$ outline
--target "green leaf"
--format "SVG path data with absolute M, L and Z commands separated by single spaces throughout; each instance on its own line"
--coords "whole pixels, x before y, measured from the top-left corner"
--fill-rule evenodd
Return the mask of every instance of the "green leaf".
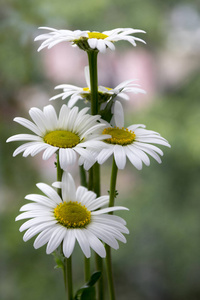
M 101 275 L 101 272 L 99 271 L 92 273 L 90 280 L 83 286 L 78 290 L 74 298 L 74 300 L 86 300 L 90 299 L 91 300 L 95 300 L 95 291 L 94 286 L 95 284 L 99 279 Z
M 95 288 L 93 287 L 89 287 L 91 288 L 88 288 L 84 290 L 83 291 L 80 299 L 83 300 L 95 300 L 96 298 Z

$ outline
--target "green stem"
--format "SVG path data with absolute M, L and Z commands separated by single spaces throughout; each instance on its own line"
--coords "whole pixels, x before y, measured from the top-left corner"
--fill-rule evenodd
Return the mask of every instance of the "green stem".
M 90 258 L 88 258 L 84 257 L 84 272 L 85 282 L 89 281 L 90 277 Z M 82 186 L 87 187 L 88 187 L 88 185 L 86 176 L 86 172 L 84 168 L 82 167 L 84 166 L 80 166 L 79 171 L 80 169 L 80 181 Z
M 97 59 L 98 51 L 94 50 L 87 52 L 88 56 L 89 68 L 90 78 L 90 82 L 91 100 L 91 114 L 93 115 L 97 115 L 98 113 L 98 76 L 97 63 Z
M 90 258 L 88 258 L 84 257 L 84 272 L 85 270 L 84 274 L 85 278 L 85 282 L 89 281 L 90 277 Z
M 96 116 L 99 112 L 98 95 L 98 78 L 97 59 L 98 51 L 96 50 L 92 50 L 87 52 L 88 56 L 89 68 L 90 78 L 90 82 L 91 104 L 91 114 Z M 96 162 L 89 172 L 89 181 L 88 188 L 96 193 L 98 198 L 100 195 L 100 167 Z M 96 262 L 96 269 L 101 272 L 101 278 L 98 280 L 97 285 L 97 294 L 98 300 L 103 300 L 104 298 L 104 290 L 103 269 L 103 262 L 102 258 L 98 255 L 96 254 L 95 258 Z
M 113 156 L 113 161 L 111 174 L 110 187 L 110 192 L 109 203 L 109 207 L 113 207 L 114 205 L 114 203 L 116 195 L 116 187 L 117 177 L 118 169 L 116 164 L 115 161 L 114 157 Z M 113 212 L 108 213 L 111 214 L 113 214 Z
M 115 300 L 115 293 L 113 277 L 112 263 L 111 250 L 110 245 L 109 247 L 106 243 L 106 264 L 107 272 L 108 284 L 109 288 L 110 300 Z M 113 207 L 116 195 L 116 185 L 118 169 L 116 165 L 114 157 L 113 156 L 113 161 L 112 168 L 110 184 L 110 192 L 109 207 Z M 113 214 L 113 212 L 108 213 L 111 214 Z
M 83 166 L 84 165 L 80 166 L 79 171 L 80 169 L 80 181 L 81 185 L 87 188 L 88 185 L 87 182 L 86 172 Z
M 65 258 L 64 261 L 64 267 L 63 272 L 65 287 L 66 293 L 68 296 L 67 300 L 73 300 L 73 291 L 72 274 L 72 261 L 71 257 L 69 258 Z M 63 169 L 61 169 L 59 161 L 59 154 L 57 154 L 57 181 L 62 181 Z M 61 197 L 61 189 L 58 189 L 58 193 Z
M 72 274 L 72 257 L 70 256 L 69 258 L 65 258 L 65 267 L 64 265 L 65 270 L 64 272 L 66 292 L 67 292 L 68 298 L 66 299 L 71 300 L 73 300 L 73 291 Z
M 57 181 L 61 181 L 62 180 L 63 170 L 62 168 L 61 170 L 59 159 L 59 155 L 57 152 Z M 58 192 L 61 197 L 61 189 L 58 189 Z
M 112 261 L 111 250 L 110 245 L 109 247 L 106 243 L 105 247 L 106 251 L 106 263 L 107 275 L 109 291 L 110 298 L 108 299 L 112 300 L 115 300 L 115 295 L 114 282 L 113 278 Z
M 104 276 L 103 263 L 103 259 L 97 254 L 95 254 L 95 260 L 96 266 L 96 270 L 101 272 L 101 276 L 97 282 L 97 294 L 98 298 L 96 299 L 101 300 L 105 299 L 104 298 Z

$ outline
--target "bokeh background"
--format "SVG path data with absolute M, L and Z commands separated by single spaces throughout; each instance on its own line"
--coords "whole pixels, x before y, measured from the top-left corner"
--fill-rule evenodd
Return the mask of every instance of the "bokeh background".
M 33 250 L 33 239 L 25 244 L 18 229 L 21 224 L 14 221 L 21 206 L 25 203 L 24 196 L 30 193 L 38 193 L 35 184 L 41 181 L 51 184 L 57 177 L 52 161 L 43 162 L 40 155 L 35 158 L 24 158 L 20 155 L 15 158 L 11 157 L 18 144 L 14 143 L 5 144 L 6 139 L 13 134 L 25 132 L 24 128 L 12 121 L 15 116 L 28 117 L 28 110 L 34 106 L 41 108 L 49 103 L 49 98 L 56 94 L 53 86 L 63 83 L 85 86 L 84 73 L 83 69 L 87 62 L 86 54 L 66 43 L 62 43 L 51 49 L 37 53 L 38 42 L 33 42 L 34 38 L 42 32 L 38 27 L 43 26 L 75 30 L 75 29 L 103 31 L 120 27 L 129 27 L 143 29 L 148 33 L 137 35 L 147 41 L 147 45 L 140 44 L 135 48 L 125 42 L 117 42 L 115 53 L 109 50 L 104 54 L 99 54 L 99 84 L 112 87 L 127 79 L 135 79 L 146 91 L 147 95 L 130 95 L 130 102 L 124 101 L 127 125 L 138 123 L 146 124 L 147 128 L 160 132 L 172 145 L 171 149 L 164 149 L 163 163 L 159 165 L 151 159 L 151 167 L 144 166 L 142 171 L 138 171 L 128 163 L 125 171 L 119 171 L 117 204 L 128 206 L 131 211 L 121 214 L 127 221 L 130 232 L 126 245 L 121 244 L 119 250 L 113 253 L 117 299 L 154 300 L 195 300 L 200 299 L 199 235 L 200 231 L 199 213 L 200 205 L 200 58 L 200 2 L 193 0 L 124 0 L 84 0 L 54 0 L 1 0 L 0 9 L 0 180 L 0 300 L 43 300 L 64 299 L 64 288 L 61 270 L 54 270 L 53 256 L 45 254 L 45 248 Z M 73 260 L 74 268 L 75 289 L 82 285 L 82 255 L 77 246 Z M 108 183 L 111 164 L 110 160 L 102 169 L 102 193 L 109 189 Z M 64 103 L 57 99 L 53 104 L 59 108 Z M 71 170 L 74 175 L 78 175 L 78 170 Z

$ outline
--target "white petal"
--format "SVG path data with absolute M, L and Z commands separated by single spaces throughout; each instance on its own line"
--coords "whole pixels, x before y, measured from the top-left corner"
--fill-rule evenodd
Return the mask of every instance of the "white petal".
M 30 143 L 26 143 L 20 146 L 14 151 L 13 155 L 14 157 L 20 153 L 26 150 L 28 147 L 38 145 L 38 142 L 28 142 Z
M 101 151 L 97 157 L 97 161 L 99 164 L 103 164 L 113 153 L 114 149 L 114 147 L 109 147 L 111 148 L 107 148 L 102 150 Z
M 74 234 L 75 232 L 75 236 L 83 252 L 87 259 L 88 258 L 91 256 L 90 246 L 85 233 L 85 229 L 75 229 Z
M 31 150 L 30 153 L 31 156 L 34 156 L 40 152 L 48 148 L 49 148 L 50 145 L 43 143 L 45 142 L 42 142 L 38 143 L 40 142 L 36 143 L 32 146 L 30 150 Z
M 84 195 L 84 194 L 88 192 L 87 188 L 83 187 L 84 186 L 79 186 L 76 191 L 76 200 L 79 202 L 83 201 L 81 200 Z
M 66 234 L 63 241 L 63 252 L 64 254 L 67 258 L 70 257 L 74 249 L 76 238 L 75 239 L 74 229 L 68 229 L 66 232 Z
M 154 151 L 155 152 L 156 152 L 162 156 L 163 156 L 163 151 L 161 149 L 154 145 L 150 144 L 146 144 L 138 142 L 134 142 L 134 145 L 139 147 L 140 149 L 140 147 L 149 149 Z
M 68 107 L 71 108 L 75 105 L 78 100 L 83 99 L 81 96 L 77 96 L 75 97 L 71 97 L 68 102 Z
M 93 191 L 89 191 L 87 190 L 82 196 L 81 194 L 79 199 L 78 197 L 75 199 L 83 205 L 85 205 L 89 210 L 89 205 L 95 201 L 96 195 Z
M 124 225 L 126 225 L 126 221 L 122 218 L 118 216 L 114 215 L 102 214 L 101 217 L 101 219 L 106 219 L 107 221 L 107 219 L 120 223 Z
M 133 124 L 135 125 L 128 126 L 127 129 L 130 130 L 134 131 L 139 127 L 145 128 L 146 126 L 143 124 Z
M 25 234 L 24 233 L 23 240 L 26 242 L 27 241 L 40 232 L 46 229 L 46 228 L 50 228 L 52 225 L 49 223 L 42 224 L 44 223 L 37 225 L 28 229 Z
M 63 201 L 76 201 L 76 189 L 74 180 L 70 173 L 64 172 L 62 178 L 62 195 Z
M 43 134 L 45 134 L 47 130 L 46 129 L 46 124 L 47 122 L 46 117 L 45 117 L 43 112 L 39 109 L 34 107 L 29 110 L 29 113 L 32 119 Z
M 36 194 L 30 194 L 26 196 L 25 199 L 37 202 L 38 203 L 39 203 L 48 207 L 55 208 L 57 203 L 58 205 L 60 202 L 61 201 L 57 202 L 45 196 Z
M 47 245 L 46 252 L 48 254 L 52 253 L 55 249 L 56 250 L 61 243 L 65 235 L 67 229 L 63 226 L 58 225 L 57 228 L 55 228 L 53 232 Z
M 70 109 L 65 104 L 63 105 L 62 106 L 59 113 L 58 124 L 58 128 L 62 129 L 66 127 L 65 124 L 67 121 Z
M 44 183 L 39 183 L 35 185 L 52 200 L 56 203 L 58 204 L 62 202 L 61 198 L 60 197 L 56 191 L 51 187 L 48 185 Z
M 24 118 L 18 117 L 16 117 L 15 119 L 14 117 L 14 121 L 18 123 L 32 131 L 36 134 L 39 135 L 43 134 L 42 133 L 36 125 L 32 122 Z
M 97 45 L 98 40 L 95 38 L 91 38 L 93 39 L 88 39 L 88 43 L 90 47 L 90 48 L 95 49 Z
M 40 137 L 30 134 L 18 134 L 13 136 L 12 136 L 6 140 L 6 142 L 17 141 L 40 141 L 41 139 Z
M 85 78 L 86 82 L 88 88 L 90 89 L 90 77 L 89 70 L 89 66 L 86 66 L 84 69 Z
M 20 209 L 20 211 L 29 211 L 40 210 L 40 211 L 42 210 L 50 212 L 51 210 L 50 208 L 45 205 L 44 205 L 37 203 L 30 203 L 23 205 Z
M 135 144 L 133 144 L 127 145 L 127 148 L 129 148 L 133 154 L 137 156 L 143 161 L 145 165 L 149 166 L 150 164 L 150 160 L 148 156 L 141 150 L 136 148 L 134 145 Z
M 15 220 L 17 221 L 19 220 L 31 218 L 38 217 L 44 217 L 42 216 L 49 217 L 53 217 L 52 213 L 47 210 L 43 209 L 44 210 L 38 210 L 28 211 L 24 212 L 17 216 Z
M 129 210 L 128 208 L 120 206 L 113 206 L 115 207 L 110 207 L 106 208 L 91 212 L 91 215 L 101 215 L 101 214 L 113 211 L 122 210 Z
M 124 147 L 126 154 L 131 163 L 135 166 L 136 169 L 141 170 L 142 168 L 142 163 L 141 159 L 137 156 L 133 154 L 133 153 L 128 147 Z
M 55 129 L 57 126 L 57 117 L 54 107 L 51 105 L 47 105 L 49 106 L 45 106 L 43 110 L 45 116 L 47 121 L 49 121 L 46 124 L 46 128 L 49 130 L 55 130 Z
M 93 211 L 91 210 L 95 210 L 107 204 L 108 204 L 109 200 L 109 196 L 102 196 L 92 201 L 88 204 L 87 205 L 88 210 Z
M 114 156 L 116 164 L 119 170 L 120 169 L 124 169 L 126 164 L 126 156 L 125 151 L 123 146 L 119 145 L 115 145 L 114 148 Z
M 123 108 L 120 102 L 119 101 L 115 101 L 114 108 L 114 115 L 115 125 L 120 128 L 124 127 L 124 113 Z
M 59 151 L 59 157 L 60 165 L 63 170 L 66 170 L 69 165 L 75 164 L 77 156 L 75 151 L 72 149 L 67 148 L 63 149 L 65 148 L 60 148 Z
M 57 147 L 51 146 L 49 147 L 44 151 L 43 156 L 42 155 L 43 160 L 48 160 L 54 153 L 55 155 L 55 152 L 60 148 Z
M 106 256 L 106 252 L 104 246 L 96 236 L 91 232 L 87 230 L 86 229 L 85 233 L 89 242 L 90 246 L 100 257 L 104 258 Z
M 104 228 L 107 232 L 111 232 L 113 235 L 113 229 L 117 231 L 118 232 L 120 232 L 128 234 L 129 232 L 128 228 L 122 224 L 123 223 L 117 221 L 112 218 L 102 218 L 102 215 L 94 215 L 92 221 L 93 219 L 93 224 L 95 224 L 101 228 L 102 229 Z M 114 236 L 115 238 L 115 235 Z
M 114 51 L 115 49 L 115 47 L 113 43 L 109 41 L 105 40 L 105 43 L 108 47 L 109 48 Z
M 91 153 L 89 150 L 82 148 L 81 149 L 81 145 L 80 144 L 78 148 L 78 146 L 75 148 L 76 152 L 80 155 L 86 160 L 87 160 L 92 164 L 94 164 L 96 162 L 95 158 Z
M 146 143 L 150 143 L 159 144 L 169 147 L 171 147 L 168 142 L 158 138 L 154 138 L 142 137 L 137 137 L 136 140 L 137 141 Z
M 45 216 L 43 217 L 39 217 L 31 219 L 27 221 L 23 224 L 22 225 L 19 230 L 21 232 L 33 226 L 41 224 L 47 222 L 51 221 L 56 223 L 57 222 L 54 217 L 49 216 Z
M 115 238 L 110 233 L 103 229 L 98 225 L 94 224 L 92 224 L 87 227 L 87 230 L 92 233 L 99 238 L 105 243 L 109 245 L 111 247 L 115 249 L 118 249 L 119 247 L 119 245 Z
M 105 53 L 106 51 L 106 47 L 105 43 L 102 39 L 98 39 L 96 48 L 102 53 Z
M 159 163 L 161 163 L 162 162 L 158 154 L 152 150 L 146 147 L 139 146 L 135 145 L 135 147 L 145 152 L 151 156 Z
M 74 124 L 76 120 L 78 113 L 78 107 L 73 107 L 70 111 L 68 118 L 68 120 L 67 125 L 65 125 L 67 130 L 70 131 L 72 131 L 73 133 L 74 129 Z
M 39 234 L 35 240 L 33 245 L 35 249 L 37 249 L 41 247 L 48 242 L 54 230 L 54 226 L 51 227 L 44 230 Z

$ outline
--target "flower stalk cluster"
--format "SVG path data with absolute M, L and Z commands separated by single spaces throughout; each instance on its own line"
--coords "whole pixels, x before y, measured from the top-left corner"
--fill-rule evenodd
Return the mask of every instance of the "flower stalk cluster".
M 39 152 L 43 152 L 42 158 L 47 161 L 51 156 L 55 156 L 57 169 L 57 181 L 50 185 L 43 183 L 36 184 L 41 194 L 29 194 L 24 198 L 32 202 L 22 206 L 16 220 L 27 220 L 20 226 L 20 232 L 25 231 L 23 238 L 25 242 L 35 236 L 34 247 L 39 248 L 46 244 L 46 254 L 55 253 L 60 250 L 60 259 L 63 271 L 68 300 L 76 299 L 81 294 L 88 299 L 96 299 L 96 293 L 98 300 L 104 299 L 104 267 L 103 259 L 106 259 L 108 286 L 111 300 L 115 300 L 115 294 L 111 256 L 111 248 L 119 249 L 119 242 L 127 243 L 124 235 L 129 233 L 125 220 L 112 213 L 117 211 L 128 210 L 128 208 L 121 206 L 115 206 L 116 188 L 118 170 L 123 170 L 126 165 L 127 158 L 134 167 L 141 171 L 143 164 L 150 166 L 149 156 L 161 163 L 162 150 L 157 145 L 170 147 L 169 143 L 157 132 L 145 129 L 145 124 L 134 124 L 124 128 L 124 115 L 122 103 L 116 98 L 129 100 L 127 93 L 146 93 L 133 79 L 125 81 L 112 88 L 98 85 L 98 53 L 105 53 L 107 49 L 115 50 L 114 43 L 124 39 L 136 47 L 136 41 L 146 43 L 141 39 L 132 35 L 136 33 L 144 33 L 144 31 L 130 28 L 120 28 L 108 31 L 100 32 L 60 30 L 46 27 L 41 27 L 48 32 L 38 36 L 35 41 L 43 41 L 38 50 L 49 49 L 61 42 L 70 42 L 72 46 L 77 46 L 87 53 L 88 64 L 85 68 L 85 75 L 87 86 L 82 88 L 67 84 L 61 84 L 55 88 L 64 90 L 60 94 L 53 96 L 50 100 L 58 99 L 67 100 L 67 103 L 62 105 L 58 114 L 52 105 L 48 105 L 41 109 L 33 107 L 29 110 L 30 120 L 17 116 L 14 121 L 30 130 L 31 134 L 18 134 L 8 138 L 7 142 L 16 141 L 23 141 L 25 142 L 14 151 L 13 156 L 23 153 L 24 157 L 37 155 Z M 88 288 L 80 289 L 74 296 L 72 274 L 72 254 L 77 241 L 85 257 L 85 278 Z M 113 156 L 109 195 L 101 195 L 101 189 L 100 166 Z M 76 166 L 80 166 L 80 186 L 76 187 L 74 178 L 69 172 L 69 166 Z M 90 275 L 90 258 L 93 250 L 96 254 L 96 274 Z M 90 105 L 80 110 L 76 104 L 79 99 Z M 97 293 L 94 287 L 97 282 Z

